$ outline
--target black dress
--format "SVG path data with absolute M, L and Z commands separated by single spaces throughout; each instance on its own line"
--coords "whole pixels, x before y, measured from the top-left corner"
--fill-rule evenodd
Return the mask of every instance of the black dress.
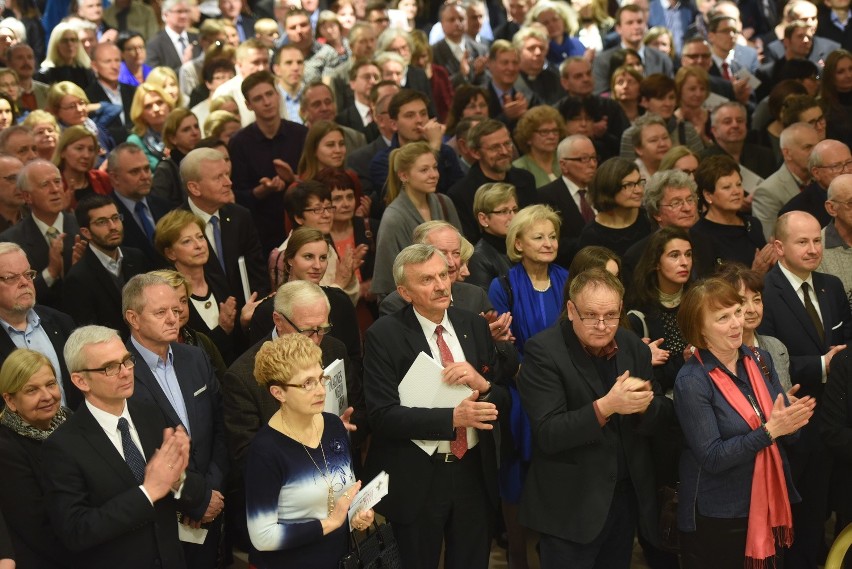
M 631 246 L 651 233 L 651 226 L 644 210 L 640 210 L 635 222 L 628 227 L 616 229 L 603 226 L 595 220 L 585 226 L 579 236 L 577 246 L 578 250 L 588 246 L 602 246 L 608 248 L 622 258 Z
M 713 262 L 716 267 L 725 262 L 738 262 L 750 268 L 754 260 L 756 250 L 762 249 L 766 244 L 761 222 L 752 216 L 742 215 L 743 225 L 729 225 L 721 224 L 708 220 L 702 216 L 699 220 L 690 230 L 690 235 L 693 240 L 702 241 L 711 245 Z

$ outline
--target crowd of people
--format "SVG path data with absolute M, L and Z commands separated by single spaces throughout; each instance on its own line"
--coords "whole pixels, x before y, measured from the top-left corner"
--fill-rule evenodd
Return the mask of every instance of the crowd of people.
M 846 347 L 852 336 L 852 13 L 845 0 L 681 0 L 448 0 L 7 0 L 0 24 L 0 569 L 113 568 L 220 569 L 243 550 L 254 568 L 331 569 L 379 523 L 389 523 L 405 569 L 486 569 L 495 551 L 511 568 L 629 568 L 636 539 L 651 569 L 816 568 L 825 560 L 829 536 L 852 522 L 852 407 L 852 360 Z M 415 407 L 399 387 L 421 352 L 434 358 L 442 381 L 463 394 L 453 407 Z M 382 472 L 389 474 L 388 494 L 374 508 L 348 512 L 362 487 Z M 346 398 L 327 373 L 342 367 Z

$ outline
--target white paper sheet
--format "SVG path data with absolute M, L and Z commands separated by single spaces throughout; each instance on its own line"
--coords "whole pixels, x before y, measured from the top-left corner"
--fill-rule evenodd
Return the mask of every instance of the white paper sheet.
M 327 388 L 324 410 L 326 412 L 341 416 L 348 407 L 348 398 L 344 363 L 342 359 L 337 359 L 324 369 L 324 374 L 331 378 L 330 382 Z
M 383 470 L 369 483 L 360 490 L 350 505 L 348 513 L 348 518 L 350 526 L 350 531 L 356 528 L 351 526 L 353 518 L 359 513 L 365 510 L 373 508 L 382 498 L 388 494 L 389 480 L 389 475 Z

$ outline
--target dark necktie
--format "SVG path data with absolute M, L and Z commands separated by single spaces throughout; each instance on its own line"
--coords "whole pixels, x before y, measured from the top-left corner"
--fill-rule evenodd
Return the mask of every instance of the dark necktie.
M 451 451 L 457 458 L 461 459 L 468 449 L 466 427 L 456 427 L 456 439 L 451 442 Z M 442 325 L 438 325 L 435 330 L 437 337 L 437 344 L 439 349 L 442 365 L 445 366 L 455 362 L 453 356 L 446 342 L 443 338 L 444 329 Z
M 578 192 L 580 199 L 580 212 L 583 219 L 585 223 L 589 223 L 594 220 L 595 214 L 591 207 L 586 199 L 587 190 L 580 188 Z
M 212 215 L 209 221 L 213 229 L 214 241 L 216 251 L 216 255 L 219 261 L 222 270 L 226 273 L 224 256 L 220 223 L 220 221 L 217 215 Z
M 147 213 L 148 209 L 146 205 L 143 201 L 137 201 L 134 208 L 137 217 L 138 217 L 143 230 L 149 242 L 153 244 L 153 239 L 155 231 L 150 219 L 148 218 Z
M 809 291 L 810 287 L 808 283 L 804 282 L 801 286 L 804 296 L 804 305 L 807 313 L 813 323 L 820 338 L 823 343 L 825 342 L 825 333 L 824 326 L 810 296 Z
M 731 82 L 732 78 L 730 71 L 730 67 L 728 63 L 723 61 L 722 66 L 722 74 L 723 78 Z
M 146 462 L 139 449 L 131 438 L 128 421 L 124 417 L 120 417 L 118 423 L 118 428 L 121 433 L 122 446 L 125 460 L 137 481 L 141 484 L 144 480 L 145 474 Z

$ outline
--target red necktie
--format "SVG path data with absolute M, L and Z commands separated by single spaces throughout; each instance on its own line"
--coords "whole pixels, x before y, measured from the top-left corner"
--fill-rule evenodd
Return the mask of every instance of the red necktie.
M 723 62 L 722 65 L 722 74 L 723 78 L 729 81 L 733 80 L 732 79 L 730 72 L 729 65 L 727 62 Z
M 586 199 L 587 189 L 579 189 L 578 192 L 580 199 L 580 212 L 582 217 L 587 224 L 595 219 L 595 214 L 591 207 Z
M 451 453 L 461 460 L 468 448 L 467 441 L 466 427 L 456 427 L 456 439 L 451 442 Z M 437 337 L 437 344 L 439 351 L 442 365 L 445 366 L 455 362 L 453 356 L 446 342 L 443 338 L 444 329 L 442 325 L 438 325 L 435 330 Z

